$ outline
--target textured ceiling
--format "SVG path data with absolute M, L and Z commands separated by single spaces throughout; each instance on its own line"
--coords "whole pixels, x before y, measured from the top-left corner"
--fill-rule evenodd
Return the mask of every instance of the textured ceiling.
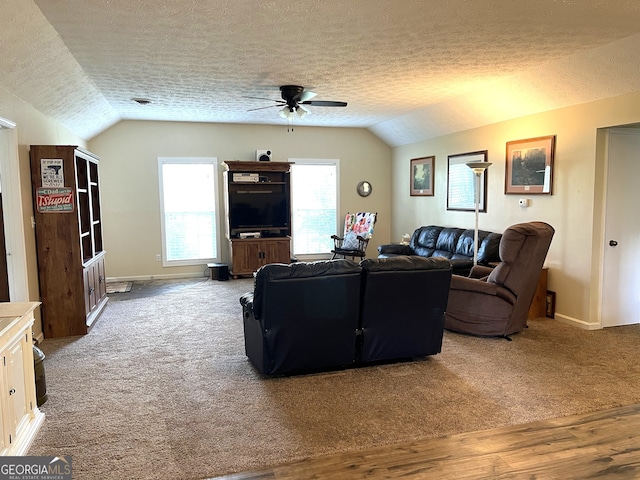
M 347 101 L 347 108 L 309 107 L 313 114 L 295 122 L 300 125 L 351 127 L 366 127 L 390 145 L 395 146 L 528 114 L 640 90 L 640 3 L 636 0 L 114 0 L 0 0 L 0 86 L 88 139 L 121 119 L 141 119 L 287 125 L 275 108 L 247 111 L 276 103 L 247 97 L 279 99 L 279 85 L 300 84 L 318 93 L 316 100 Z M 154 102 L 144 107 L 130 100 L 137 96 Z

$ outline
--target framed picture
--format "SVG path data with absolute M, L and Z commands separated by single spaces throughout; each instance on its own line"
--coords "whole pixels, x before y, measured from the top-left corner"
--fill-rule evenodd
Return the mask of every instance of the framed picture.
M 476 191 L 476 176 L 472 169 L 467 166 L 467 163 L 474 162 L 486 162 L 488 154 L 486 150 L 448 156 L 447 187 L 447 210 L 475 211 Z M 485 170 L 481 175 L 480 179 L 479 200 L 479 212 L 486 212 L 487 171 Z
M 430 156 L 428 157 L 424 157 L 412 159 L 410 161 L 410 196 L 434 196 L 434 168 L 435 156 Z
M 555 135 L 507 142 L 506 147 L 505 194 L 552 194 L 553 165 L 555 144 Z

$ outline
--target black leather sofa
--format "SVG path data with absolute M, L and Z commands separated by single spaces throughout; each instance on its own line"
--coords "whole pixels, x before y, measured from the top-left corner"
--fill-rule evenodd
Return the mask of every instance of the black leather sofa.
M 240 300 L 243 310 L 245 353 L 259 373 L 271 375 L 279 375 L 358 366 L 377 362 L 412 358 L 436 354 L 441 351 L 445 312 L 451 278 L 451 266 L 444 258 L 400 257 L 386 259 L 366 259 L 359 264 L 345 259 L 265 265 L 256 272 L 254 290 L 243 295 Z
M 424 257 L 444 257 L 451 263 L 453 274 L 468 276 L 473 265 L 474 245 L 474 229 L 466 229 L 431 225 L 421 227 L 415 230 L 408 245 L 398 244 L 387 244 L 378 246 L 379 258 L 387 258 L 399 255 L 412 255 Z M 499 247 L 502 234 L 487 231 L 479 230 L 478 235 L 479 246 L 478 251 L 478 264 L 487 266 L 493 263 L 500 262 Z

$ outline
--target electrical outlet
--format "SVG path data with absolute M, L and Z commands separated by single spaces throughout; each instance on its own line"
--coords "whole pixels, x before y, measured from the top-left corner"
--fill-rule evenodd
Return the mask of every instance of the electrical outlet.
M 156 261 L 159 262 L 161 261 L 161 254 L 156 254 Z

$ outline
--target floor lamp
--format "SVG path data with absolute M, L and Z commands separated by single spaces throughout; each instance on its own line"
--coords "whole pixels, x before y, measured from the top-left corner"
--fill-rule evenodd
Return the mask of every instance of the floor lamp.
M 475 220 L 474 243 L 474 249 L 473 266 L 477 265 L 478 245 L 478 228 L 479 214 L 480 192 L 480 178 L 482 174 L 492 163 L 488 162 L 470 162 L 465 164 L 474 172 L 476 181 L 475 190 Z

